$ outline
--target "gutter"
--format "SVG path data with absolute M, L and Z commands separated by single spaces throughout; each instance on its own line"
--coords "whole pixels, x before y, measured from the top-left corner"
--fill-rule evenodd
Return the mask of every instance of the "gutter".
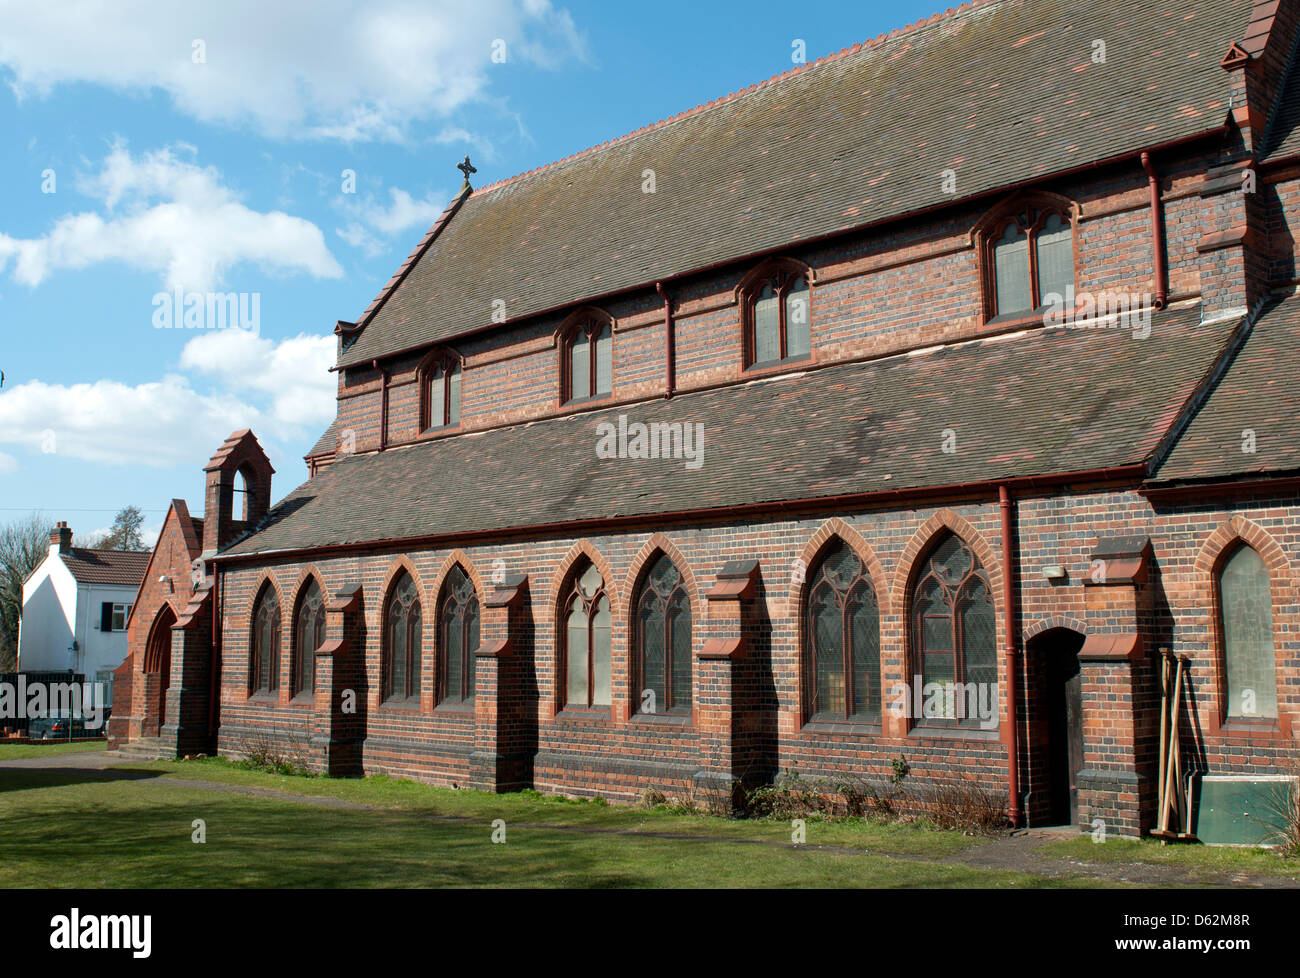
M 225 563 L 293 559 L 309 555 L 321 557 L 396 549 L 430 549 L 454 543 L 460 545 L 512 538 L 579 532 L 588 533 L 645 525 L 660 527 L 666 522 L 706 522 L 755 515 L 814 513 L 830 509 L 878 507 L 892 502 L 916 502 L 928 499 L 958 496 L 991 497 L 1003 488 L 1026 490 L 1054 488 L 1080 482 L 1142 481 L 1149 474 L 1146 461 L 1119 466 L 1054 474 L 859 493 L 666 512 L 527 525 L 470 532 L 443 534 L 235 554 L 217 554 L 211 560 Z

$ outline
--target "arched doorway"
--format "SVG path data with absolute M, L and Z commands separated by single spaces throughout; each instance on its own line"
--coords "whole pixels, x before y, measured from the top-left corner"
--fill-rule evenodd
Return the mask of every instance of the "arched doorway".
M 1085 636 L 1068 628 L 1052 628 L 1034 637 L 1027 645 L 1027 699 L 1029 784 L 1026 806 L 1030 826 L 1079 825 L 1077 775 L 1083 767 L 1084 749 L 1082 703 L 1082 678 L 1079 655 Z
M 166 719 L 166 694 L 170 681 L 172 630 L 177 618 L 169 605 L 164 605 L 155 616 L 148 638 L 144 663 L 145 701 L 143 724 L 145 735 L 157 736 Z

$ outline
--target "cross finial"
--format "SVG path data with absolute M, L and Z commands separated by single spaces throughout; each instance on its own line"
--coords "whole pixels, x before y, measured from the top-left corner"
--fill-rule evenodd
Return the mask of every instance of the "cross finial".
M 477 172 L 476 168 L 471 164 L 468 154 L 462 163 L 456 166 L 464 175 L 465 183 L 468 184 L 470 175 Z

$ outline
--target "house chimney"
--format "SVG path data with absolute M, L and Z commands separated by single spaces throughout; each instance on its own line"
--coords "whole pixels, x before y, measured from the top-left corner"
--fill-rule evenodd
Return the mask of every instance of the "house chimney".
M 73 532 L 69 527 L 66 521 L 60 521 L 50 533 L 50 549 L 52 553 L 56 551 L 61 554 L 66 554 L 71 551 Z

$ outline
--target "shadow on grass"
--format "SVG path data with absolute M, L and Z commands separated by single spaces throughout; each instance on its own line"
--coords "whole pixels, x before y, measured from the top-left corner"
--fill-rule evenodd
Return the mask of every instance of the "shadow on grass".
M 94 784 L 121 781 L 156 780 L 161 776 L 159 771 L 121 767 L 107 769 L 93 768 L 10 768 L 0 769 L 0 792 L 60 787 L 79 784 Z

